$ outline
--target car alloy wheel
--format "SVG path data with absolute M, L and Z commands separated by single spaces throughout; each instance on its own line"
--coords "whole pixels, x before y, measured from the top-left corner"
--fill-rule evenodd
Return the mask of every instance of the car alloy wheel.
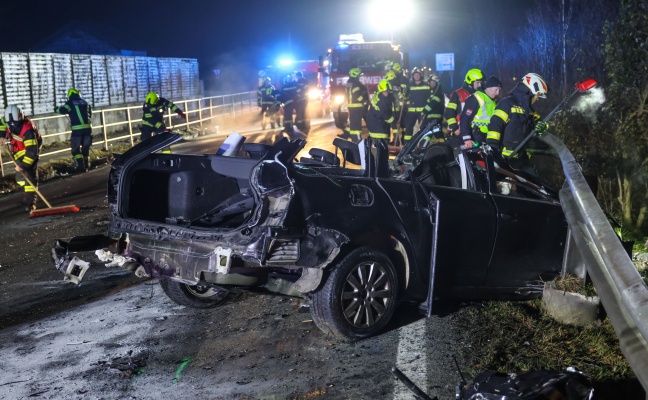
M 319 328 L 325 332 L 342 338 L 355 340 L 364 338 L 374 335 L 384 329 L 394 314 L 399 291 L 398 279 L 395 267 L 389 258 L 383 253 L 371 247 L 360 247 L 350 252 L 330 270 L 326 279 L 321 287 L 312 293 L 312 312 L 313 320 Z
M 393 300 L 391 283 L 385 266 L 375 261 L 364 261 L 360 263 L 347 275 L 340 299 L 346 320 L 355 327 L 360 328 L 369 328 L 376 324 L 384 315 Z

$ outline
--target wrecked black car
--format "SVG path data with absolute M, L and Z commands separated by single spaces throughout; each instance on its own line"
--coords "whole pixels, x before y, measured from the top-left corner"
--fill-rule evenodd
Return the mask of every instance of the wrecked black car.
M 433 143 L 431 129 L 421 130 L 393 160 L 369 139 L 358 144 L 335 138 L 335 154 L 321 149 L 310 149 L 311 158 L 294 159 L 307 142 L 283 139 L 272 145 L 244 144 L 240 156 L 163 154 L 158 151 L 182 139 L 178 134 L 166 132 L 130 149 L 113 162 L 108 181 L 109 235 L 58 240 L 53 252 L 57 268 L 74 275 L 79 263 L 73 252 L 95 250 L 102 261 L 134 271 L 137 275 L 159 277 L 164 292 L 178 304 L 205 309 L 220 304 L 234 288 L 263 288 L 272 292 L 310 298 L 312 318 L 320 329 L 341 337 L 358 339 L 374 335 L 387 325 L 399 301 L 417 302 L 429 316 L 435 298 L 523 298 L 541 295 L 527 287 L 533 283 L 554 278 L 561 270 L 567 226 L 556 192 L 536 178 L 510 169 L 504 161 L 484 152 L 455 151 L 445 143 Z

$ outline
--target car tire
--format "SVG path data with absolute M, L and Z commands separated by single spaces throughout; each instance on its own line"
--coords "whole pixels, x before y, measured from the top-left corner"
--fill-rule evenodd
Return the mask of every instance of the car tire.
M 160 284 L 163 290 L 168 297 L 177 304 L 193 308 L 204 309 L 215 307 L 225 301 L 229 293 L 227 290 L 211 286 L 191 285 L 166 279 L 161 279 Z
M 370 247 L 361 247 L 354 250 L 343 258 L 330 272 L 322 287 L 312 294 L 312 314 L 313 320 L 318 327 L 325 332 L 346 339 L 356 340 L 372 336 L 384 329 L 394 314 L 398 297 L 398 277 L 394 266 L 389 258 L 385 254 Z

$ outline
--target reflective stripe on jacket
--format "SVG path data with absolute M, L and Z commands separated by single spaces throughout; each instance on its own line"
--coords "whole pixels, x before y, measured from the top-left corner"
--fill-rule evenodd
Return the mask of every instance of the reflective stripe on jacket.
M 39 158 L 38 152 L 39 148 L 39 135 L 36 127 L 30 119 L 25 118 L 19 134 L 11 133 L 9 137 L 13 156 L 17 165 L 24 169 L 34 169 Z
M 486 142 L 493 148 L 497 150 L 501 150 L 502 155 L 506 157 L 510 155 L 521 142 L 532 130 L 536 121 L 540 118 L 534 111 L 530 104 L 532 95 L 529 89 L 524 85 L 520 83 L 511 91 L 511 94 L 498 103 L 491 117 L 486 138 Z
M 172 102 L 164 98 L 160 97 L 157 104 L 153 105 L 144 102 L 143 109 L 142 125 L 152 127 L 157 130 L 162 130 L 166 128 L 164 121 L 164 113 L 167 108 L 174 112 L 178 112 L 179 107 Z
M 84 100 L 79 97 L 79 95 L 73 94 L 70 98 L 64 105 L 55 109 L 55 112 L 65 115 L 68 115 L 71 123 L 71 129 L 74 131 L 84 129 L 91 128 L 91 120 L 92 110 L 90 105 Z

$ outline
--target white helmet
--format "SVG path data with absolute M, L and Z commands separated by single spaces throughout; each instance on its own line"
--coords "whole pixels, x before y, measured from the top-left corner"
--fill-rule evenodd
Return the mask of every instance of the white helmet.
M 527 73 L 522 79 L 522 83 L 530 89 L 532 94 L 537 95 L 541 98 L 545 98 L 548 91 L 547 85 L 543 78 L 537 74 L 533 73 Z
M 14 105 L 9 105 L 5 110 L 4 118 L 7 123 L 14 121 L 21 121 L 25 118 L 22 112 L 18 106 Z

